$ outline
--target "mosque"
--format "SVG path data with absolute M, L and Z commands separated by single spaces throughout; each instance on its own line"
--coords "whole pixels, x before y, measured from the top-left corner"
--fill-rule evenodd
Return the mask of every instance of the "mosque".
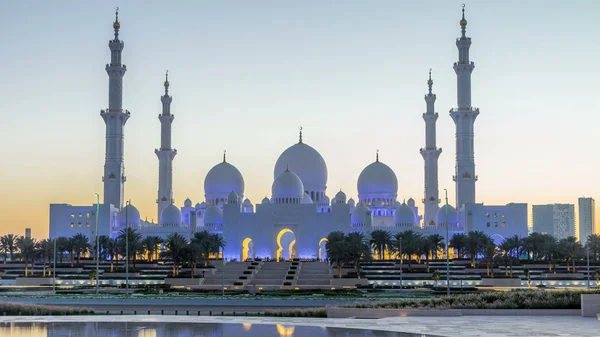
M 300 129 L 298 142 L 285 149 L 274 166 L 271 194 L 256 204 L 244 197 L 245 187 L 243 175 L 235 166 L 228 162 L 226 156 L 207 173 L 204 183 L 204 201 L 195 204 L 187 198 L 179 208 L 175 203 L 172 179 L 174 158 L 177 154 L 171 143 L 171 126 L 175 118 L 170 109 L 172 98 L 169 94 L 168 73 L 164 83 L 165 94 L 161 97 L 162 112 L 158 117 L 161 124 L 161 145 L 155 151 L 159 165 L 159 183 L 157 199 L 158 223 L 144 221 L 135 206 L 125 201 L 124 190 L 126 179 L 124 168 L 124 127 L 132 113 L 122 107 L 122 79 L 127 69 L 122 60 L 124 42 L 119 39 L 120 25 L 117 11 L 114 25 L 114 38 L 108 42 L 112 58 L 105 68 L 109 78 L 109 105 L 99 113 L 106 125 L 106 142 L 103 203 L 85 206 L 75 206 L 63 203 L 50 205 L 50 238 L 82 233 L 93 239 L 98 235 L 116 236 L 126 227 L 136 228 L 143 236 L 167 236 L 172 233 L 179 233 L 189 238 L 197 231 L 205 230 L 222 234 L 227 244 L 223 254 L 227 260 L 245 260 L 250 257 L 277 259 L 288 258 L 325 258 L 326 236 L 333 231 L 360 231 L 368 235 L 372 230 L 383 229 L 393 233 L 411 230 L 427 235 L 437 233 L 443 235 L 479 230 L 489 235 L 498 243 L 512 235 L 527 236 L 527 204 L 486 205 L 476 202 L 476 180 L 474 154 L 474 122 L 481 111 L 471 106 L 471 76 L 474 66 L 469 54 L 471 39 L 465 35 L 467 23 L 463 9 L 460 22 L 461 36 L 455 40 L 459 56 L 453 67 L 457 76 L 457 107 L 449 110 L 456 127 L 456 162 L 454 178 L 456 186 L 456 208 L 440 201 L 438 185 L 438 159 L 443 150 L 436 145 L 436 123 L 438 116 L 434 108 L 436 97 L 430 71 L 426 96 L 426 111 L 423 115 L 426 132 L 425 146 L 419 150 L 424 160 L 424 193 L 422 214 L 412 198 L 400 204 L 398 196 L 398 182 L 394 171 L 377 157 L 360 174 L 357 182 L 358 198 L 354 200 L 341 191 L 327 193 L 328 172 L 326 162 L 316 149 L 305 143 Z

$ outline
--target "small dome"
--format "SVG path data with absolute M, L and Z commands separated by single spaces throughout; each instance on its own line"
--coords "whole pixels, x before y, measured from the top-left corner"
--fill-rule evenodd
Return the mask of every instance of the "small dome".
M 231 191 L 228 196 L 228 203 L 230 203 L 234 204 L 238 203 L 238 194 L 233 191 Z
M 184 202 L 184 207 L 192 207 L 192 202 L 188 197 Z
M 413 226 L 415 223 L 415 216 L 414 212 L 411 207 L 404 203 L 396 208 L 394 216 L 394 224 L 397 226 Z
M 119 213 L 118 217 L 119 225 L 122 227 L 126 227 L 127 225 L 132 226 L 139 226 L 141 223 L 141 219 L 140 214 L 136 207 L 130 204 L 122 209 Z
M 197 210 L 201 209 L 202 205 L 199 203 L 198 202 L 195 206 L 195 210 Z
M 262 204 L 270 204 L 271 202 L 269 198 L 265 196 L 262 200 L 261 203 Z
M 340 190 L 335 196 L 335 203 L 338 204 L 345 204 L 346 202 L 346 194 L 342 191 Z
M 443 205 L 443 206 L 439 208 L 438 212 L 436 217 L 437 225 L 441 225 L 445 226 L 447 224 L 456 226 L 458 223 L 458 215 L 456 209 L 450 205 Z M 446 206 L 447 208 L 447 213 L 446 210 Z
M 222 209 L 215 205 L 210 205 L 206 210 L 204 217 L 204 225 L 218 225 L 222 224 L 223 218 L 223 214 Z
M 302 182 L 298 176 L 294 173 L 288 169 L 287 169 L 276 178 L 272 186 L 272 194 L 273 198 L 293 198 L 302 199 L 305 193 L 304 188 Z
M 207 174 L 204 183 L 204 188 L 206 199 L 209 200 L 217 198 L 226 198 L 231 191 L 234 191 L 239 196 L 243 196 L 244 192 L 244 180 L 239 170 L 234 166 L 224 160 L 224 161 L 214 166 Z
M 398 201 L 397 200 L 394 204 L 394 208 L 399 208 L 397 207 L 401 206 L 401 203 Z
M 243 207 L 251 207 L 254 205 L 251 202 L 247 197 L 243 202 Z
M 397 177 L 391 168 L 385 164 L 379 161 L 376 161 L 366 167 L 360 174 L 358 179 L 357 186 L 359 197 L 362 201 L 364 195 L 376 195 L 381 194 L 388 195 L 388 197 L 393 199 L 397 196 L 398 184 Z
M 312 199 L 308 193 L 304 193 L 304 195 L 302 199 L 302 204 L 312 204 L 314 203 Z
M 351 216 L 351 221 L 352 225 L 358 225 L 363 226 L 367 224 L 367 219 L 371 216 L 371 212 L 363 203 L 359 203 L 356 208 L 352 211 Z
M 407 205 L 412 208 L 413 207 L 415 207 L 415 200 L 413 198 L 409 198 L 407 202 Z
M 325 191 L 327 183 L 328 173 L 326 164 L 319 152 L 310 146 L 301 141 L 293 145 L 285 150 L 279 157 L 275 165 L 274 172 L 274 179 L 276 179 L 287 167 L 300 177 L 306 191 Z
M 349 203 L 347 204 L 351 207 L 355 207 L 355 202 L 353 198 L 350 198 L 347 203 Z
M 330 205 L 330 201 L 329 197 L 325 195 L 321 200 L 320 204 L 323 205 L 328 205 L 326 206 Z
M 165 208 L 162 212 L 160 216 L 160 225 L 180 225 L 182 222 L 182 217 L 181 212 L 179 208 L 173 204 L 171 204 Z

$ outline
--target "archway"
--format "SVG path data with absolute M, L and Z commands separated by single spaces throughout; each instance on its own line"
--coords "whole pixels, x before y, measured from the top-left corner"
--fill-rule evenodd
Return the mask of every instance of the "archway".
M 321 261 L 327 259 L 326 245 L 328 241 L 328 239 L 326 238 L 321 238 L 318 244 L 318 254 L 317 258 Z
M 254 251 L 253 242 L 251 238 L 245 238 L 242 243 L 241 256 L 241 262 L 245 261 L 249 258 L 254 257 Z
M 276 238 L 277 247 L 276 256 L 276 261 L 280 261 L 282 258 L 287 259 L 291 259 L 296 257 L 296 237 L 294 232 L 287 228 L 283 228 L 278 234 Z M 288 248 L 284 252 L 284 247 Z

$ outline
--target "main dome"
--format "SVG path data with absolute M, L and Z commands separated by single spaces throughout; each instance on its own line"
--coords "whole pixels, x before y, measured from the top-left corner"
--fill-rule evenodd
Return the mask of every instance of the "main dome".
M 360 173 L 357 184 L 357 187 L 360 198 L 367 195 L 382 194 L 393 195 L 392 198 L 396 198 L 398 187 L 398 183 L 396 175 L 389 166 L 377 160 L 369 165 Z
M 213 201 L 217 199 L 222 202 L 226 201 L 229 194 L 233 191 L 239 196 L 243 198 L 244 188 L 245 186 L 243 177 L 239 170 L 234 166 L 226 162 L 224 157 L 224 161 L 216 165 L 207 173 L 204 184 L 205 197 L 207 201 Z
M 280 155 L 275 165 L 274 172 L 274 180 L 287 168 L 294 172 L 302 181 L 305 191 L 317 191 L 324 192 L 327 184 L 328 173 L 326 164 L 322 156 L 312 147 L 303 143 L 300 138 L 300 142 L 289 147 Z

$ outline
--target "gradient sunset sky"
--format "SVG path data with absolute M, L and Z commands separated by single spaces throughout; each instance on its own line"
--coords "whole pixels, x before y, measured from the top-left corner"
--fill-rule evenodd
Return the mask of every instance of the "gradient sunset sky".
M 108 40 L 113 37 L 114 6 L 120 6 L 121 38 L 125 43 L 124 107 L 132 113 L 125 130 L 126 195 L 148 220 L 156 219 L 158 161 L 153 151 L 160 143 L 159 115 L 165 70 L 169 69 L 173 114 L 173 146 L 179 151 L 174 161 L 174 193 L 178 206 L 188 197 L 195 203 L 204 199 L 203 182 L 208 169 L 221 161 L 223 151 L 244 176 L 247 195 L 255 204 L 270 193 L 274 165 L 281 152 L 298 141 L 298 127 L 304 127 L 304 142 L 320 151 L 329 168 L 328 194 L 331 198 L 340 189 L 356 199 L 356 181 L 362 169 L 375 160 L 376 149 L 380 149 L 380 159 L 394 170 L 399 180 L 398 200 L 413 197 L 422 208 L 424 162 L 418 151 L 424 144 L 424 120 L 427 71 L 432 67 L 438 119 L 438 146 L 444 149 L 439 161 L 439 190 L 448 189 L 449 201 L 454 205 L 454 125 L 447 111 L 456 105 L 456 77 L 451 65 L 457 60 L 456 38 L 460 35 L 460 1 L 397 1 L 393 0 L 305 1 L 120 1 L 113 5 L 105 1 L 19 1 L 3 1 L 0 16 L 2 50 L 0 150 L 2 173 L 0 177 L 0 233 L 24 234 L 24 227 L 32 227 L 35 238 L 47 237 L 49 203 L 94 204 L 94 192 L 102 192 L 105 136 L 105 125 L 98 112 L 108 105 L 108 78 L 103 67 L 109 60 Z M 475 152 L 478 203 L 503 204 L 510 202 L 545 203 L 577 203 L 578 196 L 599 196 L 600 101 L 598 78 L 600 71 L 600 2 L 596 1 L 469 1 L 466 5 L 467 33 L 472 39 L 471 58 L 474 62 L 472 103 L 482 110 L 475 124 Z

